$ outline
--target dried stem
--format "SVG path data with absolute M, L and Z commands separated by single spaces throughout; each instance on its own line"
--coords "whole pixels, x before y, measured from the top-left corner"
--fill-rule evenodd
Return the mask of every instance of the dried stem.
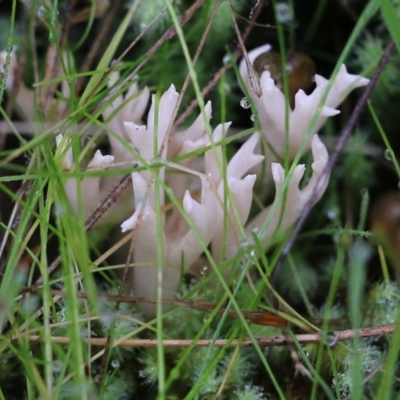
M 261 347 L 267 347 L 288 346 L 288 338 L 285 334 L 280 336 L 258 337 L 254 341 L 250 338 L 236 340 L 224 339 L 211 340 L 211 339 L 196 340 L 186 339 L 171 339 L 162 341 L 163 347 L 173 347 L 178 348 L 194 346 L 197 347 L 208 347 L 212 345 L 215 347 L 236 346 L 243 347 L 253 347 L 255 343 Z M 385 335 L 393 333 L 397 324 L 388 324 L 374 327 L 369 327 L 356 330 L 352 329 L 332 332 L 336 339 L 336 342 L 341 341 L 348 341 L 358 337 L 369 337 Z M 121 338 L 113 340 L 112 347 L 157 347 L 158 341 L 154 339 L 129 339 Z M 302 345 L 308 344 L 325 342 L 325 338 L 319 334 L 301 334 L 292 336 Z M 86 343 L 95 346 L 105 346 L 109 340 L 106 338 L 81 338 Z M 43 340 L 40 335 L 27 335 L 20 334 L 11 336 L 10 340 L 13 341 L 22 337 L 32 342 L 40 342 Z M 61 344 L 69 344 L 73 339 L 63 336 L 51 336 L 51 342 Z

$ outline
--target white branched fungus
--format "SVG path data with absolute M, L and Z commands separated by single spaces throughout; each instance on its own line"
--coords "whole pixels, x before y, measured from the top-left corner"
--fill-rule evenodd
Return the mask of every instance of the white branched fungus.
M 140 168 L 132 173 L 134 200 L 133 214 L 122 223 L 122 231 L 136 229 L 130 286 L 138 296 L 155 298 L 160 287 L 160 272 L 162 272 L 162 298 L 174 298 L 182 271 L 187 271 L 211 243 L 211 253 L 217 264 L 234 258 L 242 242 L 252 243 L 252 234 L 258 232 L 261 244 L 266 250 L 274 235 L 287 229 L 297 221 L 314 191 L 314 204 L 322 196 L 328 184 L 329 175 L 323 173 L 328 161 L 327 149 L 316 134 L 328 117 L 340 113 L 336 108 L 351 90 L 366 84 L 367 79 L 347 73 L 345 66 L 341 66 L 339 72 L 332 82 L 315 75 L 316 88 L 308 95 L 301 89 L 294 96 L 293 110 L 267 69 L 260 74 L 260 93 L 255 93 L 251 84 L 256 73 L 252 70 L 250 79 L 246 63 L 242 60 L 240 69 L 246 92 L 261 129 L 249 137 L 225 167 L 221 144 L 229 127 L 229 123 L 218 125 L 212 135 L 207 125 L 211 115 L 211 104 L 207 103 L 203 112 L 190 127 L 180 132 L 171 132 L 179 96 L 173 85 L 157 100 L 154 94 L 146 125 L 141 125 L 140 120 L 148 102 L 149 92 L 147 88 L 140 92 L 136 82 L 129 88 L 124 99 L 121 95 L 102 113 L 111 146 L 111 156 L 103 156 L 98 150 L 87 169 L 115 168 L 113 163 L 136 162 Z M 83 214 L 86 218 L 102 199 L 111 186 L 101 181 L 108 179 L 91 176 L 78 181 L 73 177 L 66 182 L 66 190 L 74 210 L 79 208 L 78 189 L 81 184 Z M 263 175 L 275 184 L 277 204 L 265 208 L 248 222 L 250 210 L 253 203 L 253 187 L 258 175 L 249 173 L 262 165 L 266 166 Z M 286 155 L 292 160 L 303 146 L 305 151 L 311 148 L 313 159 L 311 176 L 305 185 L 299 186 L 305 171 L 305 165 L 294 165 L 286 172 L 281 164 Z M 249 52 L 249 58 L 252 63 L 261 54 L 271 49 L 267 45 Z M 68 149 L 64 155 L 63 166 L 67 170 L 73 167 L 72 150 Z M 166 160 L 190 154 L 175 164 L 167 162 L 170 168 L 166 174 Z M 176 206 L 172 208 L 165 204 L 165 192 Z M 154 313 L 154 306 L 144 305 L 143 310 L 148 313 Z M 68 140 L 59 138 L 58 143 L 67 146 Z M 118 79 L 118 75 L 112 75 L 110 85 Z M 266 145 L 261 156 L 260 141 Z

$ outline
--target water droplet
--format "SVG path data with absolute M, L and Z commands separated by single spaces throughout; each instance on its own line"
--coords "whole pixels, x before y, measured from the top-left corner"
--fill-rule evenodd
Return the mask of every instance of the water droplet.
M 286 64 L 285 69 L 285 70 L 289 76 L 293 71 L 294 69 L 293 65 L 289 64 Z
M 256 120 L 256 118 L 254 114 L 253 113 L 250 117 L 251 121 L 255 122 Z
M 328 218 L 328 219 L 333 220 L 337 218 L 337 214 L 338 214 L 336 209 L 334 208 L 332 208 L 328 210 L 326 214 Z
M 46 6 L 45 8 L 42 4 L 38 9 L 37 14 L 39 17 L 43 18 L 47 16 L 47 11 Z
M 203 322 L 204 324 L 208 323 L 210 318 L 209 315 L 205 315 L 203 318 Z
M 222 59 L 224 65 L 228 66 L 233 65 L 231 64 L 235 61 L 234 60 L 231 54 L 226 54 L 225 56 L 224 54 L 223 61 Z
M 249 109 L 251 106 L 249 102 L 248 101 L 247 97 L 243 97 L 240 101 L 240 106 L 245 109 Z
M 205 275 L 207 270 L 208 270 L 208 266 L 206 265 L 204 265 L 201 270 L 200 273 L 201 275 Z
M 387 159 L 389 161 L 393 161 L 392 154 L 393 154 L 391 150 L 387 149 L 384 151 L 384 155 L 385 159 Z
M 325 345 L 332 347 L 338 342 L 338 336 L 334 333 L 336 332 L 328 331 L 324 333 L 321 332 L 322 337 Z
M 286 24 L 292 21 L 294 16 L 292 7 L 288 3 L 284 2 L 280 2 L 276 4 L 275 11 L 275 16 L 277 21 L 281 23 Z
M 23 155 L 24 163 L 27 167 L 28 166 L 31 160 L 31 158 L 29 154 L 30 153 L 24 152 Z
M 111 366 L 114 368 L 116 368 L 120 367 L 120 363 L 118 359 L 113 359 L 111 362 Z
M 244 249 L 248 248 L 249 247 L 249 243 L 247 239 L 241 239 L 240 242 L 240 247 Z

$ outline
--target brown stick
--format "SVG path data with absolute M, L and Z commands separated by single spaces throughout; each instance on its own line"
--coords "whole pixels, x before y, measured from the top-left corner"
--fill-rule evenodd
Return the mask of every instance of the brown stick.
M 207 339 L 196 340 L 186 339 L 177 339 L 163 340 L 161 344 L 165 347 L 179 348 L 192 346 L 194 342 L 196 347 L 208 347 L 212 345 L 218 347 L 230 346 L 251 347 L 255 345 L 251 338 L 246 338 L 241 340 L 218 339 L 214 341 Z M 394 332 L 396 324 L 389 324 L 380 326 L 363 328 L 358 330 L 346 330 L 331 332 L 335 339 L 335 343 L 338 341 L 348 341 L 353 339 L 358 336 L 361 337 L 370 337 L 390 334 Z M 112 343 L 112 347 L 157 347 L 158 341 L 154 339 L 117 339 Z M 286 335 L 278 335 L 280 336 L 260 337 L 255 339 L 256 344 L 261 347 L 268 347 L 285 346 L 289 343 Z M 319 334 L 300 334 L 294 336 L 300 344 L 307 344 L 324 342 L 325 340 L 323 336 Z M 108 338 L 82 338 L 83 342 L 95 346 L 105 346 L 109 340 Z M 26 339 L 32 342 L 40 342 L 43 340 L 40 335 L 33 335 L 25 336 L 20 334 L 11 337 L 11 342 L 21 338 Z M 52 343 L 65 344 L 69 344 L 73 339 L 63 336 L 53 336 L 51 339 Z

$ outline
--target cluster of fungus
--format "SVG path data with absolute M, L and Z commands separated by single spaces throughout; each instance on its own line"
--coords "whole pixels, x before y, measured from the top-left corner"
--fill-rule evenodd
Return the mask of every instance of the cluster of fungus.
M 190 270 L 208 246 L 217 265 L 235 257 L 242 241 L 252 242 L 254 233 L 258 231 L 263 248 L 267 249 L 273 236 L 293 225 L 300 216 L 313 191 L 316 191 L 315 202 L 322 196 L 328 184 L 329 176 L 321 177 L 328 160 L 328 150 L 316 134 L 328 117 L 338 114 L 337 107 L 353 89 L 367 84 L 368 80 L 359 76 L 349 74 L 343 64 L 331 81 L 317 75 L 307 60 L 295 55 L 290 65 L 305 64 L 309 74 L 304 74 L 306 82 L 290 82 L 288 96 L 284 96 L 284 80 L 272 66 L 280 62 L 280 56 L 272 52 L 269 44 L 248 52 L 248 57 L 240 63 L 240 83 L 253 112 L 257 131 L 249 137 L 225 166 L 221 143 L 227 134 L 230 123 L 217 125 L 214 130 L 210 130 L 211 102 L 207 103 L 203 111 L 191 126 L 183 130 L 170 133 L 179 95 L 173 84 L 158 100 L 153 94 L 146 124 L 142 122 L 150 94 L 147 86 L 140 91 L 136 82 L 132 84 L 125 95 L 117 98 L 102 114 L 110 145 L 110 155 L 103 155 L 98 149 L 85 170 L 99 170 L 116 167 L 122 163 L 136 163 L 139 167 L 132 171 L 132 192 L 125 193 L 122 200 L 110 212 L 126 220 L 120 220 L 122 231 L 136 230 L 130 281 L 130 287 L 136 295 L 155 299 L 158 286 L 159 249 L 162 248 L 162 292 L 165 299 L 174 298 L 182 271 Z M 86 220 L 118 180 L 116 176 L 91 176 L 82 179 L 70 178 L 65 182 L 65 189 L 73 210 Z M 287 178 L 286 195 L 278 198 L 271 217 L 271 206 L 266 207 L 249 220 L 249 215 L 253 200 L 253 189 L 256 179 L 262 177 L 275 185 L 276 197 L 281 191 Z M 295 156 L 311 149 L 313 158 L 311 178 L 300 190 L 299 185 L 305 171 L 305 165 L 294 166 L 289 175 L 282 165 L 284 159 L 294 160 Z M 69 137 L 59 135 L 57 140 L 64 170 L 70 170 L 75 166 Z M 165 213 L 166 197 L 177 202 L 172 211 Z M 303 89 L 314 82 L 316 87 L 307 95 Z M 111 74 L 109 85 L 114 85 L 119 74 Z M 149 306 L 142 306 L 145 312 L 150 314 L 155 311 Z M 12 86 L 12 69 L 6 84 Z M 12 65 L 16 62 L 12 53 Z M 269 226 L 263 226 L 268 218 Z M 176 158 L 181 161 L 169 162 Z

